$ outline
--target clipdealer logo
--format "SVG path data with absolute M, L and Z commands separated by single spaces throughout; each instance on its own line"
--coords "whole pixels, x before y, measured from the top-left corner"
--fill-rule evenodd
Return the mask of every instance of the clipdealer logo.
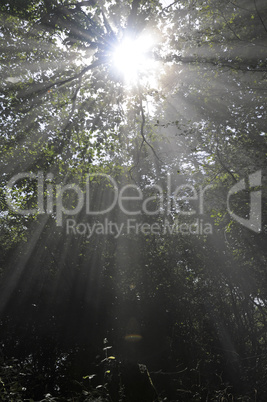
M 167 185 L 165 190 L 156 184 L 150 186 L 156 195 L 145 197 L 141 189 L 136 185 L 128 184 L 119 189 L 117 182 L 110 176 L 102 173 L 88 174 L 86 180 L 86 188 L 84 192 L 77 184 L 61 184 L 53 185 L 54 174 L 49 174 L 45 175 L 41 170 L 38 174 L 30 173 L 20 173 L 11 178 L 7 185 L 6 198 L 9 208 L 18 214 L 23 215 L 50 214 L 55 214 L 57 226 L 63 226 L 63 216 L 73 216 L 77 215 L 85 208 L 86 215 L 96 216 L 105 215 L 111 211 L 118 205 L 122 213 L 129 216 L 146 215 L 150 216 L 157 215 L 171 215 L 173 204 L 180 216 L 204 215 L 204 201 L 206 192 L 213 187 L 212 185 L 202 186 L 197 190 L 194 186 L 187 184 L 180 185 L 173 192 L 169 173 L 167 176 Z M 244 179 L 234 185 L 229 191 L 227 195 L 227 210 L 232 218 L 243 226 L 259 234 L 262 229 L 262 191 L 257 189 L 262 183 L 262 172 L 260 170 L 255 173 L 249 175 L 249 189 L 256 189 L 250 192 L 250 211 L 248 220 L 237 215 L 230 207 L 230 200 L 232 196 L 246 189 L 246 183 Z M 14 199 L 14 188 L 20 180 L 37 180 L 37 208 L 31 209 L 21 209 L 16 199 Z M 93 181 L 97 178 L 108 182 L 113 191 L 113 199 L 109 206 L 103 210 L 94 210 L 90 204 L 90 187 Z M 212 230 L 211 225 L 203 223 L 203 220 L 197 219 L 195 223 L 188 224 L 183 222 L 180 226 L 177 223 L 168 231 L 172 233 L 205 234 L 211 234 Z M 76 193 L 76 204 L 70 210 L 64 206 L 64 198 L 69 191 Z M 184 210 L 179 203 L 194 201 L 198 206 L 198 211 L 191 208 Z M 76 225 L 73 219 L 67 222 L 69 228 L 81 227 L 84 224 Z M 140 204 L 135 210 L 127 209 L 130 201 Z M 157 209 L 150 208 L 155 200 L 157 201 Z M 100 223 L 99 225 L 98 233 L 105 233 Z M 165 219 L 165 233 L 166 231 L 166 225 L 170 225 Z M 134 220 L 130 219 L 130 225 L 132 226 Z M 111 228 L 111 223 L 104 227 Z M 140 224 L 136 224 L 142 232 L 144 229 L 140 229 Z M 197 225 L 197 230 L 191 229 Z M 133 194 L 129 195 L 129 189 Z M 147 224 L 143 224 L 145 225 L 147 234 Z M 121 233 L 118 229 L 116 233 Z M 88 226 L 87 222 L 84 226 Z
M 170 174 L 166 178 L 166 184 L 164 188 L 156 184 L 149 186 L 154 195 L 147 196 L 138 185 L 127 184 L 120 188 L 115 180 L 110 176 L 102 173 L 88 174 L 86 180 L 85 191 L 76 184 L 52 184 L 54 177 L 51 173 L 46 175 L 40 170 L 38 174 L 30 173 L 20 173 L 11 178 L 7 185 L 6 197 L 9 208 L 18 214 L 23 215 L 54 214 L 57 226 L 63 226 L 65 216 L 77 216 L 83 209 L 86 215 L 96 217 L 104 216 L 110 212 L 117 206 L 124 215 L 131 218 L 140 215 L 154 216 L 161 215 L 166 217 L 173 215 L 173 207 L 177 216 L 191 216 L 204 214 L 204 201 L 206 192 L 212 188 L 211 184 L 205 187 L 200 186 L 198 190 L 190 184 L 183 184 L 173 189 Z M 203 219 L 189 219 L 189 222 L 179 222 L 176 217 L 175 222 L 164 221 L 162 225 L 158 223 L 152 224 L 146 223 L 140 224 L 137 219 L 128 219 L 124 226 L 124 231 L 133 231 L 137 234 L 173 233 L 192 234 L 212 234 L 212 228 L 210 223 L 205 223 Z M 85 223 L 76 224 L 75 219 L 67 219 L 67 231 L 76 234 L 89 234 L 93 232 L 97 234 L 111 234 L 120 235 L 122 231 L 121 226 L 115 222 L 97 222 L 92 225 Z M 34 195 L 37 205 L 35 209 L 23 209 L 16 195 L 16 190 L 23 192 L 19 185 L 19 181 L 34 181 L 38 185 Z M 100 182 L 106 182 L 112 191 L 112 198 L 104 209 L 95 209 L 99 206 L 91 205 L 91 188 L 94 182 Z M 68 209 L 64 201 L 70 191 L 76 193 L 75 204 Z M 191 201 L 195 202 L 195 210 L 190 205 Z M 181 204 L 187 205 L 184 209 Z
M 237 183 L 229 190 L 227 198 L 227 208 L 229 213 L 232 218 L 243 226 L 259 234 L 262 230 L 262 191 L 257 189 L 250 192 L 250 210 L 248 219 L 243 218 L 239 216 L 232 211 L 230 207 L 230 200 L 231 196 L 240 192 L 246 190 L 246 186 L 245 179 L 243 179 Z M 250 175 L 249 176 L 249 188 L 256 188 L 262 186 L 262 171 L 260 170 Z

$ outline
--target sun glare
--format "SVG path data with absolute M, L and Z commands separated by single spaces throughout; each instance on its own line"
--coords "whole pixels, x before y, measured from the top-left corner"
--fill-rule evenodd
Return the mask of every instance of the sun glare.
M 151 56 L 151 52 L 153 45 L 153 40 L 151 36 L 141 37 L 134 39 L 130 38 L 130 37 L 123 39 L 121 43 L 115 48 L 112 56 L 113 62 L 114 67 L 115 65 L 116 70 L 123 74 L 125 80 L 129 83 L 136 83 L 140 79 L 148 75 L 155 66 L 155 62 Z

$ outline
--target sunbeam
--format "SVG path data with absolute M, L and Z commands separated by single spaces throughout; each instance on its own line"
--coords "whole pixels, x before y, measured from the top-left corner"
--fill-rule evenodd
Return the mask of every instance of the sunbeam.
M 266 325 L 267 308 L 266 203 L 266 109 L 266 50 L 267 16 L 264 0 L 206 1 L 137 0 L 121 1 L 44 0 L 23 2 L 3 0 L 0 5 L 1 77 L 0 111 L 0 396 L 6 400 L 110 400 L 114 401 L 221 400 L 267 400 L 267 348 Z

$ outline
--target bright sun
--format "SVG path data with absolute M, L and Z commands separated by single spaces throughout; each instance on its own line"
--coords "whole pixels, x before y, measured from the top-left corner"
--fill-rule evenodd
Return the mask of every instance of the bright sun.
M 145 76 L 154 69 L 155 65 L 155 61 L 151 58 L 151 52 L 153 45 L 153 39 L 149 36 L 144 37 L 140 36 L 139 38 L 135 39 L 128 37 L 122 40 L 122 42 L 115 48 L 112 56 L 113 64 L 118 71 L 123 74 L 125 80 L 129 83 L 135 83 L 141 78 Z

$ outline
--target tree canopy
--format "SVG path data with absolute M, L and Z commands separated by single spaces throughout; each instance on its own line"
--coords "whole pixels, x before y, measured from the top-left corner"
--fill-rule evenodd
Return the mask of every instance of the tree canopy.
M 0 113 L 1 183 L 0 198 L 1 212 L 0 321 L 1 327 L 0 400 L 151 401 L 213 401 L 217 400 L 264 401 L 267 395 L 266 378 L 267 343 L 266 332 L 267 296 L 266 245 L 266 177 L 267 6 L 263 0 L 183 0 L 179 1 L 113 0 L 42 0 L 38 1 L 4 0 L 0 4 L 1 78 Z

